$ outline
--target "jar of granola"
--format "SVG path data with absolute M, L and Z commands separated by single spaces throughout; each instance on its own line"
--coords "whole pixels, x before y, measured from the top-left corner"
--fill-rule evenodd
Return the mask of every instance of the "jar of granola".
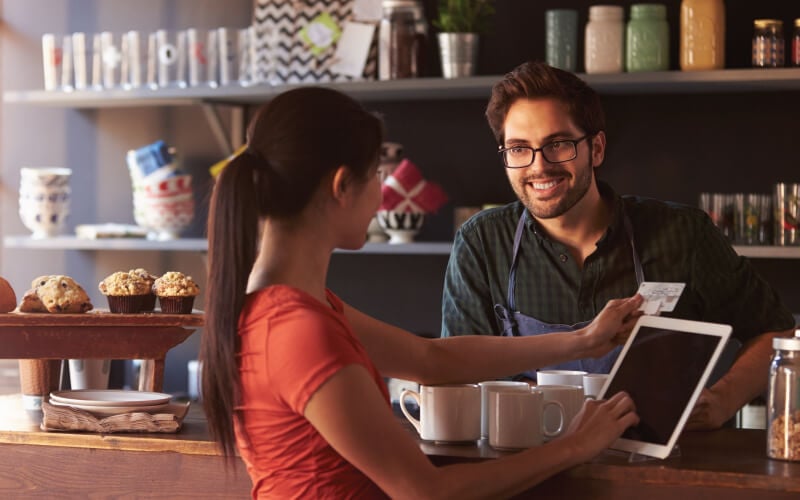
M 770 367 L 767 430 L 767 454 L 770 458 L 795 461 L 800 461 L 800 337 L 773 339 L 773 346 L 775 350 Z

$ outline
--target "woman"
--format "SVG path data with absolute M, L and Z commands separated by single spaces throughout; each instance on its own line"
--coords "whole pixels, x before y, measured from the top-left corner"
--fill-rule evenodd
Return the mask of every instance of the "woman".
M 325 285 L 331 253 L 335 248 L 358 249 L 363 245 L 367 226 L 382 200 L 377 170 L 383 129 L 381 121 L 344 94 L 324 88 L 300 88 L 277 96 L 257 115 L 250 128 L 247 151 L 234 159 L 216 180 L 209 221 L 209 273 L 205 331 L 202 342 L 204 404 L 212 434 L 228 456 L 238 448 L 253 482 L 253 497 L 372 498 L 380 497 L 457 498 L 515 495 L 558 471 L 592 458 L 638 420 L 631 399 L 622 393 L 604 402 L 589 402 L 563 438 L 501 459 L 437 468 L 431 464 L 393 414 L 382 375 L 414 380 L 424 384 L 471 382 L 489 379 L 564 360 L 604 354 L 632 329 L 642 297 L 610 302 L 590 325 L 574 333 L 515 339 L 477 336 L 427 340 L 372 318 L 343 303 Z

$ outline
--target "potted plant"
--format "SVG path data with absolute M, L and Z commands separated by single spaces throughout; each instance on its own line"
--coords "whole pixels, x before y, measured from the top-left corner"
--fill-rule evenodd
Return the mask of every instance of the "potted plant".
M 440 30 L 438 35 L 443 77 L 448 78 L 454 78 L 474 75 L 476 71 L 479 39 L 480 34 L 488 32 L 490 19 L 494 12 L 494 0 L 440 0 L 437 17 L 432 24 Z

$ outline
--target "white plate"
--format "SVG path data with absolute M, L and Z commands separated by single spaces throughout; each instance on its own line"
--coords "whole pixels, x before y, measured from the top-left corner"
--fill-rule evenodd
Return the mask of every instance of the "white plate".
M 80 409 L 100 416 L 108 416 L 133 412 L 145 412 L 150 413 L 154 411 L 168 408 L 169 404 L 167 403 L 143 406 L 96 406 L 80 404 L 69 404 L 56 401 L 51 399 L 50 404 L 57 406 L 62 406 Z
M 88 389 L 84 390 L 62 391 L 51 393 L 50 397 L 52 401 L 73 405 L 75 404 L 87 406 L 118 407 L 150 406 L 168 403 L 171 398 L 170 394 L 151 392 L 127 390 L 97 390 Z

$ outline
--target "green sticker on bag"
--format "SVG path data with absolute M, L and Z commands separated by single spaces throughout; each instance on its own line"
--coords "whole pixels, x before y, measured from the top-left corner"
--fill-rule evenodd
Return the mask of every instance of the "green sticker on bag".
M 334 19 L 327 13 L 322 13 L 311 21 L 300 32 L 301 39 L 310 46 L 311 52 L 316 56 L 318 56 L 337 41 L 341 35 L 341 30 Z

